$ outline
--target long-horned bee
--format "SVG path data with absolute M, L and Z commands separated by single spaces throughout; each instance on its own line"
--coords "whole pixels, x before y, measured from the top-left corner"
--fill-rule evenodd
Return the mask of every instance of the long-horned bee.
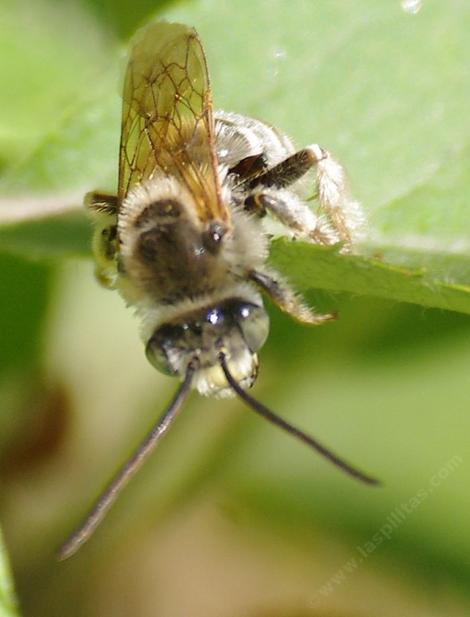
M 59 558 L 69 557 L 89 538 L 121 490 L 156 445 L 175 418 L 191 388 L 204 395 L 227 396 L 236 394 L 253 410 L 310 446 L 344 471 L 365 483 L 373 484 L 377 481 L 351 466 L 307 434 L 283 420 L 247 393 L 258 373 L 258 352 L 268 336 L 269 322 L 261 295 L 267 295 L 280 309 L 305 324 L 321 324 L 334 316 L 313 311 L 279 274 L 266 265 L 269 246 L 268 221 L 275 221 L 292 237 L 325 245 L 340 244 L 342 252 L 350 250 L 361 230 L 363 218 L 360 206 L 349 196 L 342 167 L 321 147 L 315 144 L 296 151 L 288 137 L 263 122 L 233 113 L 213 112 L 208 72 L 203 47 L 195 30 L 180 24 L 157 22 L 139 31 L 132 43 L 124 84 L 117 197 L 100 193 L 87 194 L 86 205 L 94 221 L 93 249 L 98 280 L 106 287 L 118 290 L 127 304 L 133 306 L 142 323 L 142 333 L 148 361 L 159 370 L 182 381 L 169 406 L 142 443 L 101 495 L 86 519 L 59 550 Z M 307 190 L 315 190 L 316 212 L 307 204 L 305 176 L 310 169 L 315 179 Z

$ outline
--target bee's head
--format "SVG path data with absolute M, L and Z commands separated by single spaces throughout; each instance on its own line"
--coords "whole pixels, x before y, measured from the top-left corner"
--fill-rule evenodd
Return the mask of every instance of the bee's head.
M 232 394 L 220 363 L 220 354 L 223 353 L 231 373 L 236 381 L 244 388 L 250 387 L 256 379 L 258 363 L 256 351 L 265 343 L 269 329 L 269 318 L 263 306 L 238 298 L 231 298 L 214 305 L 207 306 L 187 313 L 178 318 L 160 325 L 153 333 L 146 346 L 146 356 L 153 366 L 164 373 L 184 375 L 190 361 L 198 367 L 193 382 L 195 388 L 202 394 L 225 396 Z

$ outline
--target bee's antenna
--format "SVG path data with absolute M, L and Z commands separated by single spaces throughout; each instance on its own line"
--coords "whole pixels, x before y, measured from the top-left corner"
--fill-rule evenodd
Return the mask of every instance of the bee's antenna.
M 368 475 L 353 467 L 315 439 L 302 431 L 274 413 L 261 403 L 252 397 L 244 390 L 240 386 L 229 371 L 224 354 L 220 352 L 219 360 L 224 373 L 229 385 L 240 398 L 254 411 L 272 423 L 276 425 L 306 444 L 331 462 L 341 470 L 360 481 L 370 485 L 377 485 L 381 483 L 378 480 Z
M 90 537 L 101 522 L 121 491 L 153 451 L 160 439 L 166 432 L 180 410 L 189 392 L 195 367 L 191 362 L 187 368 L 184 379 L 164 413 L 154 425 L 146 437 L 129 459 L 119 470 L 97 500 L 89 513 L 81 524 L 69 537 L 56 553 L 59 560 L 65 560 L 76 552 Z

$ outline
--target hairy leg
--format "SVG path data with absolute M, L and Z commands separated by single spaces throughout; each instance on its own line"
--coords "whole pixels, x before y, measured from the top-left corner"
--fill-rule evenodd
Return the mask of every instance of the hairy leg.
M 247 183 L 247 188 L 255 188 L 258 186 L 267 187 L 284 188 L 291 185 L 302 177 L 311 168 L 318 163 L 322 154 L 309 147 L 298 151 L 288 157 L 276 165 L 268 169 Z
M 304 303 L 303 299 L 276 273 L 265 271 L 253 270 L 248 273 L 248 278 L 266 293 L 279 308 L 301 323 L 313 325 L 318 325 L 336 318 L 334 314 L 320 314 L 316 313 Z
M 321 209 L 325 214 L 332 227 L 346 250 L 350 250 L 353 244 L 361 237 L 365 223 L 365 216 L 359 203 L 351 198 L 347 185 L 345 171 L 341 165 L 325 150 L 316 145 L 311 145 L 311 149 L 323 154 L 317 165 L 316 176 L 316 182 L 319 204 Z
M 268 211 L 297 235 L 305 236 L 317 243 L 328 245 L 342 242 L 344 252 L 350 250 L 354 241 L 360 237 L 364 222 L 364 216 L 360 205 L 351 198 L 347 188 L 344 170 L 331 156 L 326 150 L 315 144 L 293 154 L 247 183 L 247 188 L 252 190 L 252 194 L 245 201 L 247 209 L 254 211 L 261 215 Z M 296 193 L 288 188 L 312 168 L 316 166 L 316 193 L 321 213 L 317 217 L 307 204 Z
M 97 192 L 90 192 L 85 197 L 85 205 L 91 216 L 94 229 L 92 243 L 92 248 L 95 261 L 95 275 L 99 283 L 106 288 L 113 288 L 117 274 L 117 266 L 116 261 L 118 241 L 117 236 L 117 214 L 118 206 L 117 197 Z
M 245 209 L 255 213 L 259 216 L 263 216 L 268 212 L 290 230 L 299 239 L 309 239 L 316 243 L 324 245 L 331 245 L 340 241 L 325 216 L 317 216 L 304 201 L 299 198 L 294 192 L 284 189 L 275 190 L 266 188 L 263 192 L 251 195 L 245 202 Z

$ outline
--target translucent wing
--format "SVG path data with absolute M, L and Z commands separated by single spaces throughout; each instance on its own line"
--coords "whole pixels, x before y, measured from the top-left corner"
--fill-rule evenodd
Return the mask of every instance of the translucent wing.
M 177 177 L 188 189 L 194 198 L 199 218 L 204 221 L 215 219 L 226 221 L 229 217 L 228 210 L 222 203 L 217 172 L 210 86 L 205 56 L 201 42 L 195 30 L 182 25 L 159 22 L 151 24 L 138 32 L 133 42 L 125 77 L 120 152 L 118 196 L 120 203 L 133 186 L 160 174 Z

